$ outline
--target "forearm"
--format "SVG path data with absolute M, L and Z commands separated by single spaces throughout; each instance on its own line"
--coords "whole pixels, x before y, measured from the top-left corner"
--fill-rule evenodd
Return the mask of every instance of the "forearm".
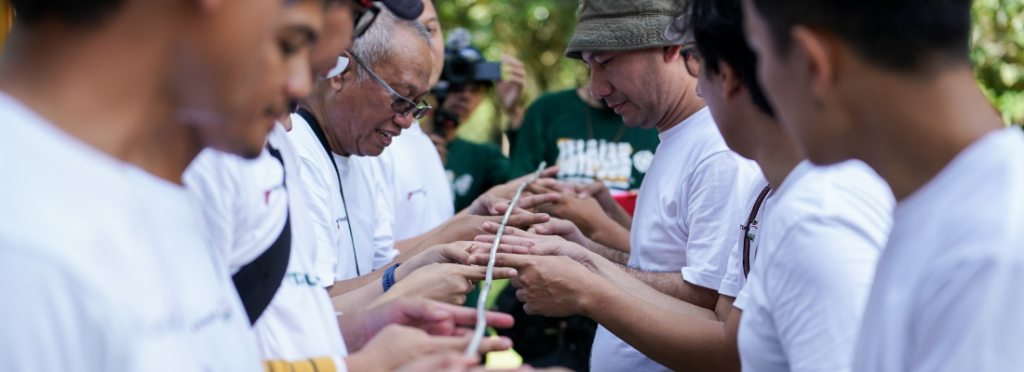
M 649 272 L 636 269 L 623 265 L 619 265 L 619 269 L 646 286 L 673 298 L 678 299 L 705 309 L 712 310 L 714 309 L 718 299 L 718 295 L 715 290 L 698 286 L 685 281 L 680 272 L 670 272 L 666 273 L 658 272 Z M 627 283 L 631 282 L 627 279 L 621 281 Z M 635 283 L 631 287 L 636 287 Z M 633 290 L 638 288 L 630 288 Z
M 616 222 L 603 216 L 594 223 L 592 230 L 588 236 L 593 241 L 606 247 L 615 249 L 626 253 L 630 252 L 630 234 L 629 230 L 624 228 Z
M 628 231 L 631 229 L 632 221 L 632 216 L 624 209 L 617 203 L 615 203 L 615 208 L 612 208 L 611 213 L 611 218 L 616 222 L 622 227 Z
M 589 239 L 588 238 L 584 245 L 590 251 L 599 255 L 605 259 L 618 264 L 624 265 L 628 263 L 629 259 L 629 254 L 630 253 L 613 248 L 608 247 L 602 244 Z
M 342 281 L 336 281 L 332 286 L 328 288 L 328 293 L 332 298 L 340 296 L 359 289 L 372 283 L 379 283 L 387 267 L 382 268 L 362 276 Z M 396 261 L 402 258 L 400 255 Z
M 591 263 L 587 265 L 591 270 L 623 290 L 645 300 L 647 302 L 666 310 L 700 319 L 715 320 L 719 318 L 713 310 L 692 304 L 666 294 L 644 283 L 623 269 L 627 267 L 609 261 L 590 258 Z
M 381 280 L 376 280 L 354 290 L 332 298 L 333 307 L 337 313 L 348 314 L 357 312 L 367 307 L 382 296 L 384 293 Z
M 583 314 L 595 320 L 614 334 L 647 356 L 659 363 L 677 371 L 739 371 L 739 361 L 734 342 L 729 342 L 724 323 L 714 319 L 708 319 L 701 317 L 693 317 L 671 311 L 642 300 L 627 290 L 614 284 L 594 293 L 590 303 L 582 306 Z

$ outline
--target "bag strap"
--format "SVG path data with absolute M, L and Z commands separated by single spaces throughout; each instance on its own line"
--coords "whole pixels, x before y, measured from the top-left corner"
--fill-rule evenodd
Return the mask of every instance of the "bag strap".
M 357 276 L 361 276 L 356 248 L 353 232 L 351 225 L 351 216 L 347 209 L 347 204 L 345 200 L 344 189 L 340 176 L 340 172 L 331 150 L 325 134 L 320 124 L 311 112 L 304 108 L 299 108 L 297 112 L 311 127 L 318 139 L 335 169 L 335 174 L 337 178 L 340 190 L 341 197 L 346 217 L 346 221 L 350 235 L 350 239 Z
M 290 258 L 291 239 L 290 218 L 290 212 L 286 208 L 286 220 L 283 228 L 277 239 L 257 258 L 243 267 L 232 276 L 233 283 L 242 301 L 251 325 L 255 323 L 269 305 L 282 283 L 285 276 Z M 267 144 L 267 150 L 284 166 L 280 152 Z M 284 182 L 285 190 L 287 190 L 287 186 Z
M 743 227 L 743 262 L 744 277 L 748 277 L 751 267 L 750 246 L 751 240 L 749 233 L 751 227 L 764 201 L 771 190 L 771 185 L 765 187 L 754 204 L 747 222 Z

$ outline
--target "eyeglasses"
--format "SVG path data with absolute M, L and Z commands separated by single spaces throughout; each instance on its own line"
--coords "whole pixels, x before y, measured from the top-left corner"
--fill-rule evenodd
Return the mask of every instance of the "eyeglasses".
M 353 35 L 357 39 L 365 34 L 365 33 L 374 22 L 381 11 L 382 10 L 367 0 L 360 0 L 359 2 L 366 10 L 357 16 L 354 28 Z
M 702 58 L 700 52 L 695 46 L 692 46 L 681 49 L 680 54 L 684 58 L 684 62 L 686 65 L 688 73 L 694 77 L 698 77 L 699 75 L 702 62 Z
M 393 111 L 403 116 L 410 115 L 415 119 L 421 119 L 433 108 L 425 101 L 422 102 L 423 106 L 417 106 L 415 102 L 405 97 L 398 94 L 381 79 L 357 57 L 353 54 L 349 53 L 354 61 L 367 71 L 374 80 L 388 91 L 394 98 L 391 108 Z

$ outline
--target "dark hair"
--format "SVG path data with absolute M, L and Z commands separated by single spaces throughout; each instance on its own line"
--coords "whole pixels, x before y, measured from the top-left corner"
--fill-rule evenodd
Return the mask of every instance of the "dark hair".
M 757 79 L 757 57 L 747 44 L 744 33 L 741 0 L 691 0 L 687 6 L 687 27 L 693 34 L 699 51 L 703 58 L 705 70 L 711 73 L 719 73 L 719 61 L 724 62 L 731 66 L 748 90 L 756 106 L 765 113 L 774 116 L 774 111 L 767 99 Z
M 32 23 L 43 20 L 50 19 L 78 25 L 86 25 L 100 22 L 117 10 L 124 0 L 11 0 L 18 23 Z
M 969 43 L 971 27 L 971 0 L 753 0 L 759 13 L 768 21 L 778 52 L 786 53 L 791 43 L 791 29 L 798 24 L 831 32 L 851 45 L 857 53 L 867 60 L 888 69 L 903 72 L 924 71 L 938 64 L 970 64 Z M 945 60 L 935 60 L 936 56 Z

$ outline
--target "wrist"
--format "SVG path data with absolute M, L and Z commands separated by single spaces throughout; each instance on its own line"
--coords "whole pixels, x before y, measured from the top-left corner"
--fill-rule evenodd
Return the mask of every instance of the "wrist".
M 408 274 L 413 270 L 414 270 L 413 265 L 406 265 L 398 264 L 402 266 L 396 267 L 393 272 L 393 275 L 395 283 L 399 282 L 409 275 Z
M 349 372 L 387 372 L 388 368 L 382 365 L 382 359 L 374 357 L 367 352 L 357 352 L 350 355 L 344 359 Z

